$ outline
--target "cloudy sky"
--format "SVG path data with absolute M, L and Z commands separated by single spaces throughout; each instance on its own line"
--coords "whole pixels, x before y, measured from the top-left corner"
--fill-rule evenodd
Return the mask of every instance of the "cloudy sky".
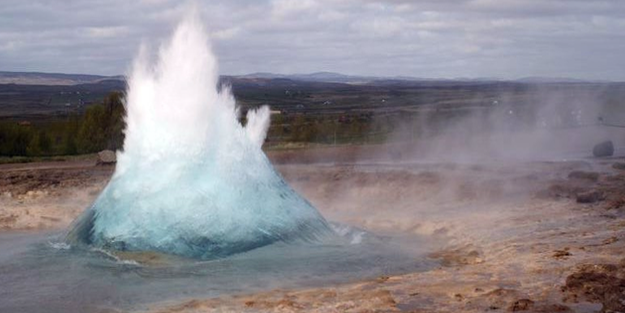
M 515 78 L 533 76 L 566 77 L 625 81 L 625 1 L 621 0 L 283 0 L 253 0 L 197 1 L 198 7 L 210 32 L 222 74 L 242 74 L 255 72 L 296 73 L 331 71 L 349 74 L 388 76 L 403 75 L 436 78 L 479 77 Z M 167 37 L 188 6 L 179 1 L 154 0 L 1 0 L 0 5 L 0 71 L 35 71 L 115 75 L 124 74 L 143 41 L 156 46 Z

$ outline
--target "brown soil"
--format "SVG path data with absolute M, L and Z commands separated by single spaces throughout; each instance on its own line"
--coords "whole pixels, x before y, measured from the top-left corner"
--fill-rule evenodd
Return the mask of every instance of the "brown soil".
M 567 277 L 565 285 L 562 289 L 566 295 L 566 300 L 573 302 L 577 302 L 583 300 L 602 304 L 602 313 L 615 312 L 625 312 L 625 304 L 623 300 L 625 299 L 625 259 L 623 259 L 617 264 L 582 264 L 577 267 L 575 272 Z
M 95 160 L 91 162 L 59 162 L 0 165 L 0 229 L 9 230 L 35 230 L 64 228 L 94 200 L 108 180 L 114 169 L 112 166 L 95 166 Z

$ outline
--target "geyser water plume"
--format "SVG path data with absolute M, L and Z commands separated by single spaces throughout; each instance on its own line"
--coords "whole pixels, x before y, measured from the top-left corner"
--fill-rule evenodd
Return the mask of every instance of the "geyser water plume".
M 148 250 L 206 259 L 224 256 L 252 249 L 278 241 L 315 240 L 331 232 L 325 220 L 308 202 L 291 189 L 274 169 L 261 149 L 269 123 L 269 109 L 265 107 L 248 112 L 246 128 L 238 122 L 235 101 L 228 87 L 218 89 L 217 62 L 208 45 L 208 39 L 200 21 L 194 17 L 187 17 L 176 29 L 171 40 L 159 50 L 158 58 L 154 65 L 150 61 L 144 48 L 134 63 L 128 82 L 127 99 L 127 126 L 123 152 L 119 152 L 117 167 L 109 183 L 95 202 L 74 224 L 68 234 L 68 241 L 83 243 L 106 249 L 140 251 Z

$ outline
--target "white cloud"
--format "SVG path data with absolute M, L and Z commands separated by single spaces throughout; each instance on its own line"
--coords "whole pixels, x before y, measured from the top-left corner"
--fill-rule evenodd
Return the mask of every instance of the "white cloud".
M 330 22 L 339 21 L 345 19 L 347 16 L 347 14 L 339 12 L 340 11 L 324 11 L 319 14 L 319 20 L 326 22 Z
M 129 28 L 122 26 L 106 26 L 104 27 L 87 27 L 84 29 L 88 37 L 95 38 L 100 38 L 113 37 L 125 35 Z
M 294 15 L 314 8 L 318 5 L 315 0 L 274 0 L 271 2 L 272 10 L 271 12 L 273 17 L 278 18 L 282 18 Z
M 383 18 L 377 17 L 373 17 L 370 19 L 358 20 L 351 24 L 351 26 L 354 30 L 360 32 L 363 36 L 384 37 L 396 36 L 412 27 L 410 23 L 398 17 Z
M 216 0 L 196 2 L 212 38 L 224 73 L 240 74 L 260 71 L 283 72 L 311 72 L 325 70 L 372 75 L 410 75 L 426 77 L 518 77 L 552 73 L 567 76 L 625 80 L 625 63 L 625 1 L 615 0 L 376 0 Z M 115 0 L 54 1 L 4 0 L 0 10 L 0 70 L 25 70 L 117 74 L 125 72 L 142 41 L 151 42 L 155 47 L 171 33 L 174 25 L 182 16 L 186 6 L 174 0 L 145 0 L 137 1 Z
M 16 50 L 19 46 L 19 42 L 15 41 L 5 41 L 0 44 L 0 51 L 9 51 Z
M 233 28 L 229 28 L 213 31 L 210 32 L 210 36 L 212 39 L 219 40 L 226 40 L 234 38 L 240 31 L 240 27 L 231 27 Z

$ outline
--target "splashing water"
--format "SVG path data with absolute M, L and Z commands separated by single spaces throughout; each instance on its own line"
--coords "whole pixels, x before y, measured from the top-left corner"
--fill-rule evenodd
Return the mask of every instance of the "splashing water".
M 218 90 L 217 64 L 201 22 L 196 17 L 187 17 L 176 29 L 171 40 L 159 50 L 158 59 L 153 66 L 143 48 L 134 64 L 128 81 L 127 100 L 127 126 L 123 152 L 119 152 L 117 167 L 112 179 L 92 206 L 74 223 L 67 237 L 71 243 L 84 243 L 100 248 L 118 250 L 141 251 L 148 250 L 204 259 L 220 257 L 252 249 L 278 241 L 315 240 L 331 233 L 325 220 L 308 202 L 291 189 L 275 171 L 261 149 L 269 124 L 269 109 L 265 107 L 248 112 L 246 128 L 238 122 L 235 100 L 227 87 Z

